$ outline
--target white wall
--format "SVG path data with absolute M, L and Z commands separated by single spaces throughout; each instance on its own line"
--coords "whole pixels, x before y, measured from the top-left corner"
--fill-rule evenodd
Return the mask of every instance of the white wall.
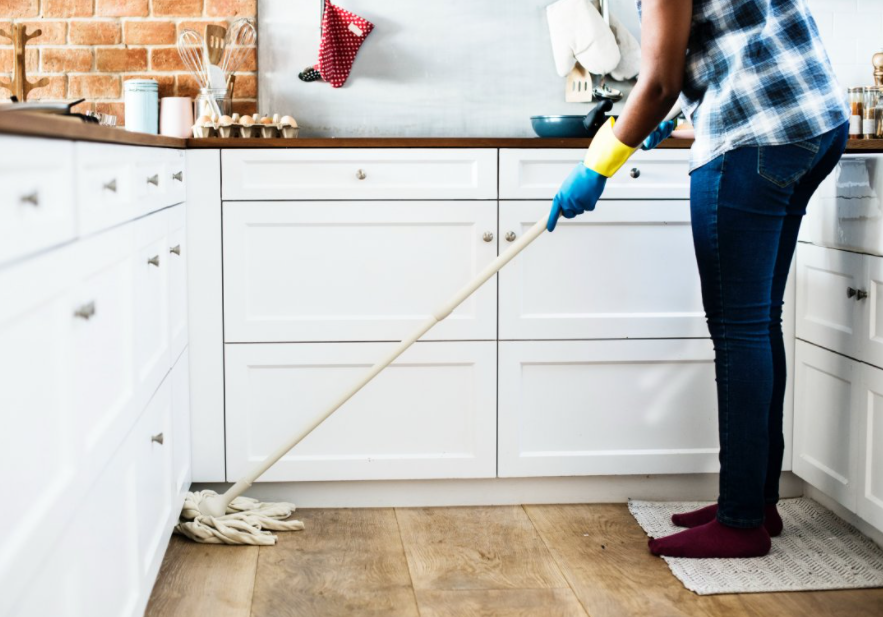
M 533 136 L 529 121 L 531 115 L 585 113 L 590 105 L 563 102 L 564 80 L 555 74 L 544 8 L 553 0 L 337 0 L 338 4 L 374 22 L 376 27 L 358 55 L 352 76 L 343 88 L 334 90 L 326 83 L 303 83 L 296 73 L 317 60 L 321 0 L 260 0 L 259 15 L 260 112 L 292 113 L 302 126 L 301 136 Z M 843 87 L 873 84 L 871 55 L 883 46 L 883 0 L 808 0 Z M 612 11 L 637 32 L 638 22 L 633 0 L 611 0 Z
M 534 136 L 529 121 L 530 115 L 586 113 L 591 104 L 564 103 L 564 79 L 556 76 L 544 7 L 553 0 L 334 0 L 338 5 L 373 22 L 376 26 L 358 54 L 353 72 L 344 87 L 336 90 L 325 83 L 303 83 L 296 73 L 317 60 L 321 0 L 260 0 L 259 11 L 260 112 L 292 113 L 302 127 L 301 136 Z M 637 17 L 634 0 L 611 0 L 612 10 L 637 31 Z

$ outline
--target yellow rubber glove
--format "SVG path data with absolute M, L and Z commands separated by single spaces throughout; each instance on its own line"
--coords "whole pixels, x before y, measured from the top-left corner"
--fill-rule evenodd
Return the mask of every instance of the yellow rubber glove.
M 628 146 L 619 141 L 614 134 L 612 129 L 614 122 L 612 118 L 604 124 L 593 139 L 583 163 L 579 163 L 564 182 L 555 197 L 547 223 L 547 230 L 553 232 L 560 216 L 570 219 L 584 212 L 593 210 L 605 187 L 606 179 L 615 173 L 637 149 Z

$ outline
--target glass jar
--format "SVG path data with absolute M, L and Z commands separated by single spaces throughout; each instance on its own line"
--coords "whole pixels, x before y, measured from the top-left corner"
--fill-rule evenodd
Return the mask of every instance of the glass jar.
M 226 88 L 201 88 L 199 93 L 194 102 L 194 119 L 204 116 L 214 117 L 215 116 L 232 115 L 232 98 Z
M 865 139 L 874 139 L 877 135 L 877 128 L 876 109 L 880 93 L 880 88 L 873 86 L 863 88 L 862 123 L 862 137 Z
M 124 87 L 125 113 L 125 127 L 127 131 L 158 134 L 158 81 L 151 79 L 133 79 L 125 82 Z
M 861 138 L 862 132 L 862 118 L 863 96 L 863 87 L 853 87 L 848 89 L 848 96 L 850 108 L 849 129 L 849 139 L 857 139 Z

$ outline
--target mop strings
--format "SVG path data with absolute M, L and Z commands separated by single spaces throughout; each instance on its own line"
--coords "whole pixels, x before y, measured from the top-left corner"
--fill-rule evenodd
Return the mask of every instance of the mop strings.
M 204 500 L 218 495 L 214 491 L 206 490 L 186 494 L 179 523 L 175 528 L 175 532 L 199 543 L 214 544 L 233 544 L 272 545 L 276 543 L 276 536 L 268 530 L 277 531 L 295 531 L 304 529 L 303 522 L 296 520 L 288 520 L 295 510 L 294 504 L 284 502 L 266 503 L 247 497 L 238 497 L 231 502 L 225 515 L 218 517 L 207 516 L 200 513 L 199 504 Z

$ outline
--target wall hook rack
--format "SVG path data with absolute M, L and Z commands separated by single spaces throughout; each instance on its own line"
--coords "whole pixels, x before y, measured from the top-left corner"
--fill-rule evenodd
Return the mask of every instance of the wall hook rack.
M 4 30 L 0 30 L 0 36 L 10 39 L 13 43 L 14 49 L 14 71 L 12 80 L 0 80 L 0 86 L 8 89 L 19 102 L 25 102 L 30 91 L 34 89 L 48 85 L 49 81 L 45 77 L 33 82 L 29 82 L 26 77 L 25 49 L 28 41 L 41 35 L 42 31 L 38 28 L 32 34 L 27 34 L 25 24 L 13 24 L 11 34 Z

